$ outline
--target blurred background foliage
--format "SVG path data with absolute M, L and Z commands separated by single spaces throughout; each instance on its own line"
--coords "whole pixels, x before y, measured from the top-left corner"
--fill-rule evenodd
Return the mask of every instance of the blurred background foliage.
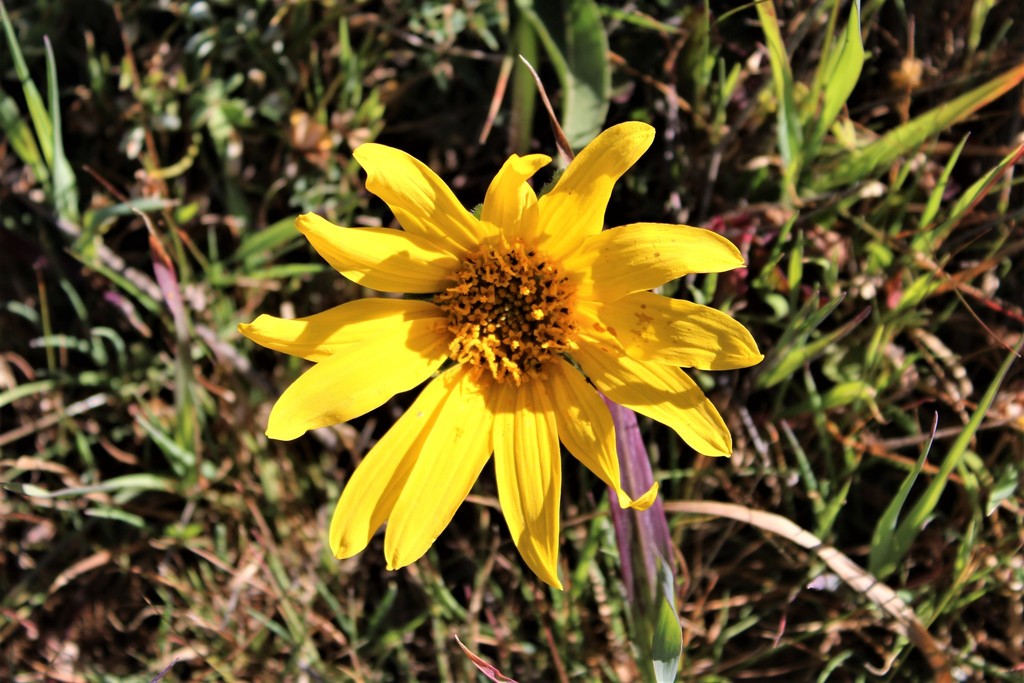
M 760 3 L 566 0 L 380 1 L 35 0 L 7 2 L 0 51 L 0 388 L 0 678 L 23 681 L 274 680 L 473 680 L 478 674 L 453 635 L 518 680 L 636 680 L 638 675 L 605 492 L 589 474 L 568 467 L 563 506 L 563 593 L 548 591 L 521 564 L 502 522 L 488 474 L 426 557 L 405 571 L 386 573 L 379 538 L 359 557 L 338 563 L 326 546 L 326 523 L 346 476 L 410 401 L 402 395 L 362 419 L 283 444 L 263 437 L 269 407 L 304 365 L 243 342 L 234 327 L 262 312 L 299 317 L 366 294 L 322 264 L 291 225 L 297 213 L 314 210 L 343 225 L 391 225 L 385 205 L 367 193 L 351 149 L 371 139 L 399 147 L 430 163 L 472 207 L 508 152 L 554 151 L 551 129 L 517 53 L 536 64 L 575 148 L 612 123 L 634 118 L 658 128 L 655 145 L 615 189 L 607 225 L 645 220 L 700 225 L 723 233 L 739 245 L 750 267 L 730 274 L 682 279 L 666 293 L 727 309 L 751 329 L 768 358 L 758 369 L 697 377 L 731 424 L 737 451 L 730 460 L 695 457 L 660 426 L 641 421 L 665 500 L 718 500 L 781 513 L 867 567 L 912 606 L 963 680 L 1020 680 L 1024 649 L 1021 481 L 1024 377 L 1014 359 L 1024 324 L 1024 190 L 1014 168 L 1022 152 L 1024 10 L 1018 1 L 788 0 Z M 840 582 L 814 554 L 734 521 L 669 513 L 681 570 L 674 597 L 683 628 L 682 680 L 919 681 L 933 676 L 928 662 L 872 602 Z M 921 460 L 935 415 L 938 426 L 927 460 Z

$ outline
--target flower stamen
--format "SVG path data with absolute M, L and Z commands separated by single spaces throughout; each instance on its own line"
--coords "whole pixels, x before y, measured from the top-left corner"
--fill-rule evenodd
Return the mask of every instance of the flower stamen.
M 577 323 L 571 314 L 575 287 L 548 258 L 515 240 L 510 244 L 503 240 L 495 245 L 486 245 L 464 258 L 460 269 L 450 277 L 456 283 L 432 299 L 449 316 L 445 329 L 454 336 L 449 345 L 449 357 L 458 363 L 471 363 L 481 375 L 486 368 L 496 382 L 511 381 L 517 386 L 542 372 L 545 365 L 573 346 L 577 335 Z

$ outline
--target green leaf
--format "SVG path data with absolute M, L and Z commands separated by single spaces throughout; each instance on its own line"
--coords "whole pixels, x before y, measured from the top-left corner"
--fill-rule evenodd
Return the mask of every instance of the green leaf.
M 1009 170 L 1013 168 L 1024 154 L 1024 143 L 1004 158 L 991 170 L 980 178 L 963 192 L 950 210 L 949 216 L 936 228 L 918 232 L 910 244 L 913 253 L 933 253 L 959 223 L 962 218 L 987 195 L 998 179 Z M 928 272 L 917 279 L 908 286 L 900 303 L 900 310 L 914 307 L 934 292 L 942 282 L 936 279 L 934 273 Z M 943 186 L 948 174 L 945 170 L 939 184 Z M 956 156 L 966 141 L 966 137 L 954 152 Z M 929 214 L 930 200 L 925 212 Z
M 146 521 L 142 516 L 126 511 L 122 509 L 108 506 L 96 506 L 85 509 L 84 515 L 89 517 L 109 519 L 122 522 L 141 529 L 146 526 Z
M 767 388 L 766 381 L 777 383 L 773 378 L 779 364 L 796 348 L 803 346 L 810 335 L 835 309 L 845 298 L 845 294 L 839 294 L 823 306 L 817 309 L 818 299 L 817 293 L 808 299 L 798 311 L 790 315 L 790 302 L 780 295 L 773 293 L 765 300 L 777 309 L 781 317 L 785 317 L 789 324 L 777 341 L 775 346 L 760 367 L 760 373 L 758 379 L 758 388 Z M 786 378 L 782 375 L 778 381 Z
M 568 68 L 562 122 L 567 138 L 574 149 L 583 147 L 601 132 L 608 112 L 611 78 L 607 54 L 609 50 L 608 40 L 597 4 L 594 0 L 567 0 L 565 13 L 567 21 L 565 36 L 565 54 Z
M 172 209 L 177 205 L 177 201 L 156 197 L 137 197 L 108 206 L 86 211 L 83 217 L 83 232 L 76 240 L 70 251 L 81 253 L 101 229 L 116 218 L 126 216 L 134 216 L 136 211 L 144 213 L 152 213 Z
M 572 149 L 582 148 L 600 132 L 604 125 L 608 110 L 611 79 L 607 55 L 609 49 L 607 35 L 595 0 L 565 0 L 543 3 L 536 6 L 529 0 L 518 0 L 517 4 L 523 16 L 532 26 L 545 49 L 563 88 L 563 104 L 560 121 Z
M 857 151 L 843 156 L 815 173 L 810 182 L 811 189 L 821 192 L 848 185 L 880 174 L 898 158 L 917 149 L 920 145 L 949 126 L 964 119 L 976 111 L 1017 86 L 1024 78 L 1024 62 L 988 82 L 893 129 L 877 140 Z
M 245 273 L 221 273 L 211 272 L 209 279 L 210 284 L 219 287 L 235 286 L 241 283 L 263 280 L 277 280 L 316 274 L 326 272 L 330 268 L 320 263 L 290 263 L 275 265 Z
M 658 579 L 656 604 L 658 613 L 654 617 L 654 625 L 650 650 L 655 678 L 658 683 L 670 683 L 676 679 L 682 652 L 682 630 L 675 608 L 675 578 L 667 561 L 651 546 L 657 557 Z
M 964 191 L 950 209 L 949 216 L 935 232 L 943 236 L 953 229 L 962 217 L 987 195 L 995 180 L 1018 162 L 1024 154 L 1024 143 L 1003 158 L 995 167 L 979 179 Z
M 13 99 L 0 90 L 0 129 L 6 137 L 15 153 L 21 161 L 31 168 L 36 177 L 45 185 L 49 183 L 49 171 L 42 157 L 38 146 L 30 128 L 21 115 L 16 103 Z
M 537 89 L 529 69 L 521 64 L 515 64 L 511 70 L 511 96 L 509 133 L 513 149 L 520 155 L 530 152 L 534 132 L 533 123 L 537 97 Z M 513 42 L 516 53 L 533 65 L 538 62 L 539 51 L 537 34 L 525 13 L 516 21 Z
M 51 166 L 53 198 L 55 208 L 59 216 L 77 225 L 80 217 L 78 205 L 77 179 L 65 154 L 63 145 L 58 83 L 55 60 L 51 44 L 48 38 L 44 37 L 47 72 L 47 80 L 50 115 L 52 126 L 52 162 Z
M 45 160 L 48 166 L 52 166 L 53 160 L 53 128 L 42 97 L 31 76 L 21 50 L 12 24 L 7 13 L 4 3 L 0 0 L 0 18 L 7 38 L 9 51 L 13 60 L 16 74 L 20 82 L 32 122 Z
M 655 678 L 660 683 L 667 683 L 676 680 L 682 645 L 681 627 L 675 610 L 668 600 L 664 598 L 660 600 L 653 636 L 651 649 Z
M 837 342 L 858 327 L 870 312 L 871 308 L 867 307 L 855 317 L 835 330 L 820 337 L 812 342 L 799 345 L 790 350 L 759 378 L 758 383 L 758 388 L 770 388 L 786 379 L 802 366 L 812 361 L 824 352 L 828 346 Z
M 87 494 L 100 492 L 111 493 L 154 491 L 173 492 L 176 488 L 174 480 L 149 473 L 134 473 L 111 478 L 99 484 L 85 486 L 69 487 L 51 491 L 37 485 L 6 482 L 0 484 L 5 489 L 38 498 L 49 499 L 79 497 Z
M 175 474 L 183 479 L 194 475 L 196 460 L 195 452 L 180 445 L 169 435 L 140 415 L 135 418 L 137 424 L 149 435 L 157 446 L 165 455 Z
M 297 244 L 304 240 L 301 235 L 295 227 L 295 220 L 291 217 L 287 217 L 276 222 L 269 226 L 258 231 L 249 231 L 244 234 L 242 240 L 237 249 L 227 257 L 226 262 L 231 263 L 244 262 L 251 268 L 261 264 L 270 258 L 275 258 L 288 251 L 291 246 L 289 242 Z
M 37 380 L 16 385 L 7 390 L 0 393 L 0 408 L 22 398 L 36 394 L 40 394 L 54 390 L 58 384 L 55 379 L 45 379 L 43 380 Z
M 795 101 L 793 76 L 790 63 L 780 31 L 777 16 L 772 2 L 759 2 L 756 7 L 769 52 L 769 59 L 777 101 L 777 130 L 779 151 L 784 165 L 784 201 L 795 195 L 795 183 L 802 166 L 803 133 Z
M 1023 336 L 1004 361 L 993 380 L 982 397 L 970 419 L 951 446 L 937 473 L 923 494 L 910 511 L 893 536 L 894 549 L 903 551 L 894 561 L 898 563 L 912 544 L 937 506 L 950 475 L 960 462 L 967 451 L 969 445 L 998 393 L 1000 387 L 1014 361 L 1018 358 L 1024 343 Z
M 823 409 L 832 409 L 852 404 L 858 401 L 871 401 L 875 396 L 877 391 L 873 385 L 862 380 L 851 380 L 834 386 L 825 393 L 822 403 Z
M 985 513 L 988 517 L 993 514 L 997 508 L 1003 501 L 1012 499 L 1015 495 L 1019 485 L 1020 477 L 1020 472 L 1017 468 L 1014 463 L 1010 462 L 1002 471 L 989 490 L 988 499 L 986 503 Z
M 940 208 L 951 173 L 969 137 L 969 134 L 964 136 L 951 154 L 935 186 L 929 196 L 925 208 L 920 217 L 918 225 L 923 229 L 927 229 L 935 218 Z M 912 251 L 921 251 L 920 247 L 914 247 Z
M 933 443 L 935 431 L 935 424 L 933 424 L 931 437 L 911 471 L 901 484 L 897 492 L 876 524 L 871 541 L 868 565 L 869 572 L 880 580 L 884 579 L 896 570 L 899 561 L 906 553 L 908 549 L 897 546 L 898 539 L 894 536 L 900 514 L 912 488 L 924 466 Z
M 815 157 L 827 131 L 835 120 L 853 91 L 860 77 L 865 57 L 861 36 L 860 3 L 858 0 L 852 4 L 849 21 L 841 39 L 839 50 L 831 52 L 824 78 L 825 86 L 821 113 L 816 119 L 814 129 L 804 155 L 808 160 Z

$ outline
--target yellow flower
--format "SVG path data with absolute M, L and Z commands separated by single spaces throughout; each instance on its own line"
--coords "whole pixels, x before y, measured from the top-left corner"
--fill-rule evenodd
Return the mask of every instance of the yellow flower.
M 543 581 L 560 588 L 557 572 L 561 464 L 559 443 L 617 493 L 619 505 L 643 510 L 655 500 L 656 485 L 634 501 L 621 487 L 611 415 L 599 394 L 669 426 L 699 454 L 730 455 L 732 437 L 718 412 L 680 366 L 719 371 L 749 366 L 763 359 L 749 331 L 721 311 L 647 291 L 688 273 L 722 272 L 745 265 L 735 245 L 714 232 L 689 226 L 639 223 L 603 230 L 604 213 L 615 181 L 650 147 L 655 131 L 646 124 L 631 121 L 606 130 L 576 157 L 549 193 L 539 199 L 526 181 L 552 160 L 546 155 L 511 156 L 488 187 L 479 220 L 461 205 L 444 182 L 424 164 L 400 150 L 374 143 L 361 145 L 353 154 L 367 173 L 367 188 L 387 203 L 403 229 L 341 228 L 312 213 L 300 216 L 296 224 L 320 255 L 346 278 L 376 291 L 410 293 L 416 297 L 363 299 L 294 321 L 262 315 L 239 331 L 258 344 L 316 363 L 283 393 L 270 414 L 267 436 L 288 441 L 316 428 L 348 421 L 427 381 L 415 402 L 370 451 L 343 489 L 328 534 L 333 554 L 342 559 L 358 554 L 386 521 L 385 552 L 390 570 L 406 566 L 422 556 L 450 521 L 493 452 L 499 500 L 514 541 L 527 564 Z

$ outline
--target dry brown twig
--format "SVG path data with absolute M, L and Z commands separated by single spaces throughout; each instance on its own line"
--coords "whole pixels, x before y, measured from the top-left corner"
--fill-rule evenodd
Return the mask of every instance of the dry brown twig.
M 784 538 L 816 554 L 830 569 L 853 589 L 873 602 L 895 621 L 901 633 L 920 649 L 935 673 L 935 683 L 952 683 L 953 679 L 948 658 L 940 645 L 930 634 L 909 605 L 898 596 L 894 590 L 874 577 L 834 547 L 827 545 L 811 533 L 782 516 L 736 504 L 700 501 L 666 501 L 664 505 L 666 512 L 706 515 L 731 519 L 746 523 Z

